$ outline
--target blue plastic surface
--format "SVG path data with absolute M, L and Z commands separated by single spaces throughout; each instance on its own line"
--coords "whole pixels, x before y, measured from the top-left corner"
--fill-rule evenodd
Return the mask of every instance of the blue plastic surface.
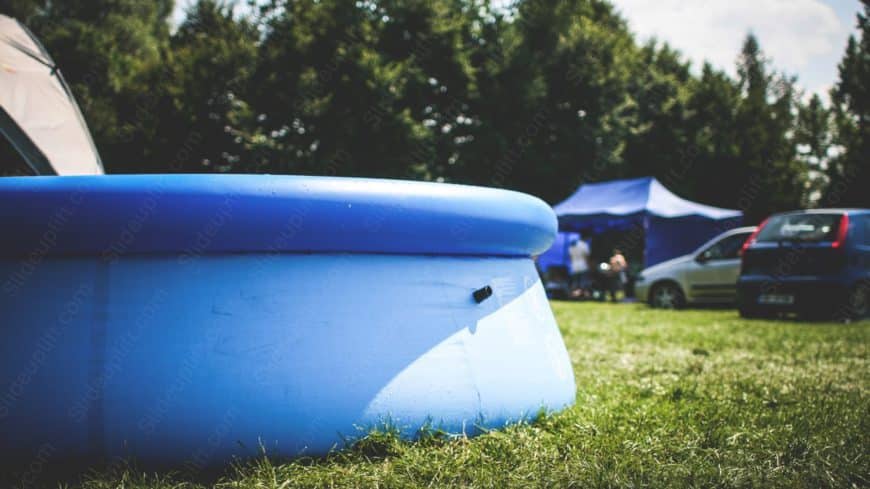
M 570 361 L 531 259 L 528 256 L 457 256 L 454 252 L 491 251 L 495 255 L 519 254 L 523 249 L 539 249 L 548 218 L 536 200 L 512 193 L 453 186 L 443 190 L 403 182 L 352 181 L 348 195 L 354 204 L 341 214 L 335 206 L 343 200 L 323 188 L 342 181 L 315 179 L 309 196 L 321 196 L 308 205 L 324 212 L 324 222 L 346 226 L 330 230 L 346 239 L 345 248 L 381 245 L 378 253 L 274 253 L 257 239 L 281 239 L 280 221 L 266 205 L 307 204 L 287 195 L 261 200 L 248 194 L 239 195 L 231 218 L 209 225 L 209 215 L 220 216 L 220 195 L 184 195 L 184 201 L 196 203 L 174 215 L 167 204 L 181 202 L 180 188 L 215 192 L 239 178 L 240 183 L 259 182 L 261 177 L 205 177 L 215 187 L 185 176 L 179 184 L 165 177 L 169 189 L 159 210 L 150 211 L 124 253 L 68 256 L 55 252 L 0 258 L 0 456 L 7 462 L 32 460 L 50 446 L 53 460 L 94 460 L 130 455 L 143 463 L 181 465 L 195 470 L 256 454 L 261 444 L 268 453 L 281 456 L 316 455 L 340 447 L 372 426 L 395 424 L 407 438 L 423 426 L 472 434 L 533 416 L 541 409 L 558 410 L 574 402 L 575 386 Z M 35 178 L 15 181 L 14 198 L 0 185 L 0 201 L 20 203 L 16 213 L 4 207 L 4 219 L 28 221 L 19 215 L 37 208 L 44 218 L 43 188 L 57 207 L 67 195 L 68 178 L 55 184 Z M 84 205 L 48 229 L 62 228 L 42 236 L 68 251 L 76 238 L 90 249 L 124 229 L 101 230 L 99 240 L 86 235 L 95 227 L 82 213 Z M 463 189 L 471 193 L 456 196 L 471 216 L 464 219 L 504 233 L 496 239 L 472 230 L 458 243 L 434 231 L 450 229 L 449 215 L 462 222 L 460 206 L 448 196 Z M 174 252 L 129 253 L 148 250 L 147 244 L 167 245 L 159 230 L 179 231 L 182 221 L 203 239 L 196 249 L 184 243 Z M 113 183 L 98 183 L 98 201 L 127 213 L 134 207 Z M 254 232 L 234 243 L 264 251 L 246 250 L 245 254 L 212 251 L 224 246 L 207 240 L 230 239 L 227 229 Z M 389 187 L 429 197 L 408 206 L 378 205 L 379 198 L 390 202 Z M 378 232 L 361 226 L 353 206 L 384 210 Z M 318 212 L 311 210 L 302 229 L 328 231 Z M 288 236 L 277 249 L 291 249 L 290 243 L 320 243 L 315 237 Z M 276 177 L 297 190 L 305 188 L 305 178 Z M 485 285 L 494 293 L 478 304 L 471 294 Z M 429 237 L 421 242 L 395 223 L 411 223 L 411 229 Z M 23 197 L 28 181 L 38 181 L 29 201 Z M 99 209 L 101 224 L 111 221 L 111 208 Z M 148 179 L 122 177 L 137 189 Z M 342 242 L 333 237 L 323 236 L 329 247 Z M 4 250 L 20 252 L 4 238 Z M 418 244 L 427 254 L 409 253 Z
M 350 252 L 522 256 L 538 253 L 550 247 L 557 224 L 551 208 L 541 200 L 521 193 L 480 187 L 391 180 L 259 175 L 121 175 L 113 176 L 47 177 L 20 177 L 0 179 L 0 224 L 5 231 L 0 237 L 0 256 L 23 256 L 42 248 L 45 256 L 87 254 L 121 255 L 138 253 L 287 252 Z

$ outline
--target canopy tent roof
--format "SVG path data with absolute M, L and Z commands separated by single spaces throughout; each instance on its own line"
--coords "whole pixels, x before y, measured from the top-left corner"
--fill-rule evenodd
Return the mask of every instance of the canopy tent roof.
M 714 236 L 741 223 L 742 211 L 719 208 L 691 202 L 672 193 L 653 177 L 644 177 L 581 185 L 575 193 L 554 208 L 558 218 L 560 231 L 586 232 L 595 235 L 609 231 L 626 232 L 635 238 L 632 242 L 643 239 L 643 264 L 650 266 L 691 251 Z
M 35 173 L 67 175 L 86 174 L 103 174 L 103 167 L 84 120 L 74 99 L 55 63 L 36 38 L 18 20 L 0 14 L 0 131 L 22 156 Z
M 570 216 L 626 216 L 645 212 L 657 217 L 670 218 L 694 216 L 716 219 L 726 219 L 743 216 L 740 211 L 709 206 L 689 201 L 672 193 L 653 177 L 644 177 L 633 179 L 619 180 L 581 185 L 575 193 L 554 207 L 556 213 L 560 218 Z

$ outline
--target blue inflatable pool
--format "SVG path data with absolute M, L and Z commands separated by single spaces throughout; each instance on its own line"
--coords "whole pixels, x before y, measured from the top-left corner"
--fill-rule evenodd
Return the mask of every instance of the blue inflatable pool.
M 258 453 L 261 445 L 272 455 L 323 454 L 372 426 L 389 423 L 411 438 L 422 426 L 469 434 L 534 415 L 542 408 L 556 411 L 574 402 L 575 388 L 570 361 L 530 256 L 548 249 L 557 229 L 554 214 L 544 202 L 520 193 L 485 188 L 400 181 L 308 177 L 169 175 L 0 178 L 0 449 L 5 459 L 32 459 L 49 449 L 52 458 L 100 459 L 126 455 L 146 462 L 210 464 Z

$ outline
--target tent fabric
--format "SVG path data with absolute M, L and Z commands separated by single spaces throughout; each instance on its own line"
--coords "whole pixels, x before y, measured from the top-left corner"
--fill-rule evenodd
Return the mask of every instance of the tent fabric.
M 690 252 L 717 234 L 740 225 L 742 221 L 741 211 L 698 204 L 675 195 L 654 178 L 645 177 L 582 185 L 571 197 L 553 207 L 559 219 L 560 230 L 564 232 L 576 232 L 585 231 L 594 234 L 612 230 L 628 232 L 637 232 L 644 237 L 644 263 L 647 267 Z
M 683 199 L 672 193 L 653 177 L 642 178 L 587 184 L 583 185 L 570 197 L 554 207 L 557 215 L 566 217 L 575 216 L 624 216 L 642 212 L 659 217 L 670 218 L 691 216 L 695 215 L 711 219 L 722 219 L 740 217 L 742 213 L 736 210 L 719 208 L 700 204 Z
M 35 172 L 42 174 L 75 175 L 104 173 L 101 162 L 86 125 L 77 105 L 54 62 L 38 41 L 17 20 L 0 14 L 0 131 L 22 155 Z
M 567 266 L 570 262 L 570 257 L 568 252 L 571 242 L 575 239 L 579 239 L 580 235 L 576 233 L 569 233 L 559 232 L 556 236 L 555 240 L 551 246 L 545 252 L 538 256 L 537 263 L 540 270 L 544 271 L 548 270 L 551 266 Z
M 646 232 L 645 253 L 645 265 L 648 267 L 694 251 L 700 246 L 716 236 L 726 231 L 742 225 L 742 215 L 735 217 L 714 220 L 697 216 L 691 216 L 667 219 L 653 216 L 648 220 Z

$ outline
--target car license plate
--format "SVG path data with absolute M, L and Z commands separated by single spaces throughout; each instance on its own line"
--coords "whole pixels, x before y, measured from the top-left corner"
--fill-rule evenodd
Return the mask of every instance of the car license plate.
M 775 305 L 790 305 L 794 304 L 794 295 L 778 294 L 766 294 L 759 296 L 758 301 L 760 304 Z

